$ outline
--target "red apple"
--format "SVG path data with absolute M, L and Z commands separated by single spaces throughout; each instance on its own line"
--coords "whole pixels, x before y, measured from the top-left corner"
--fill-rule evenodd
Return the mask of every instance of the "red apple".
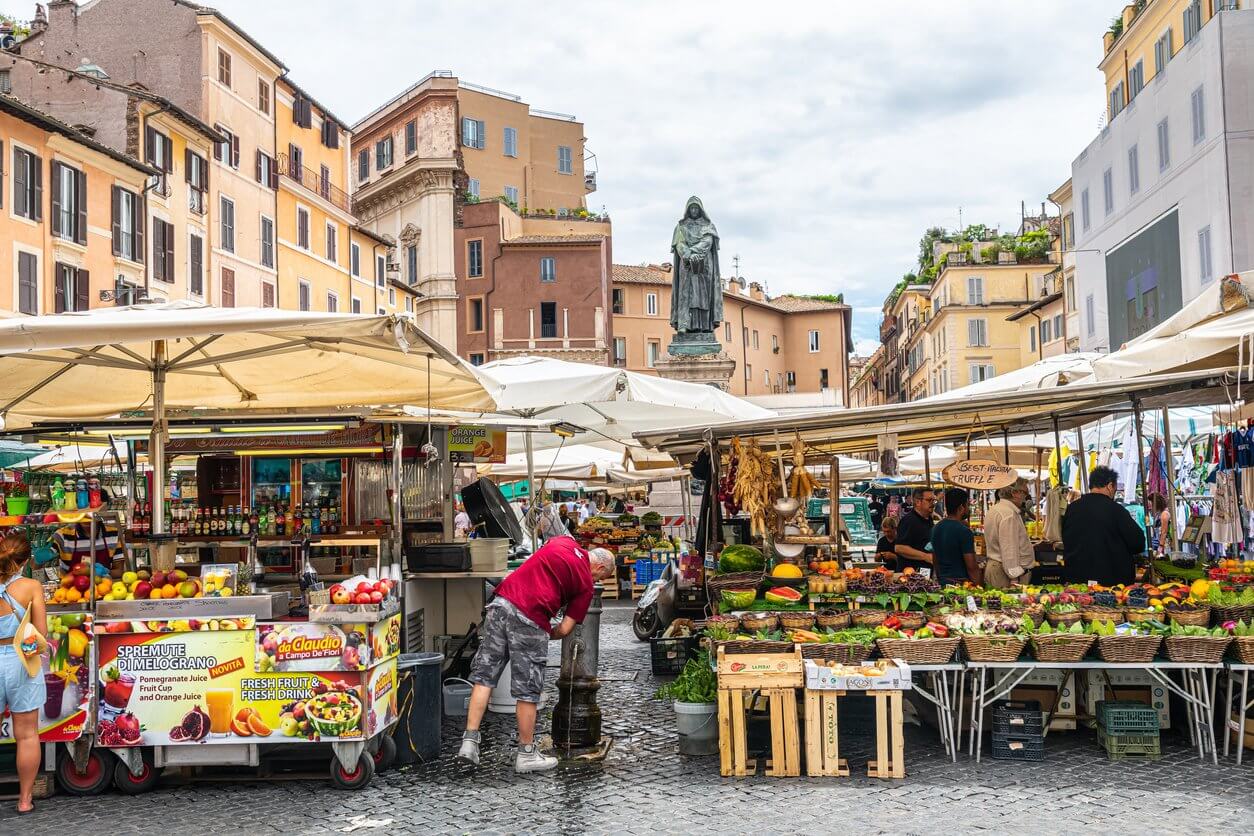
M 341 586 L 336 586 L 331 591 L 331 601 L 336 604 L 348 604 L 352 602 L 353 595 L 347 590 Z
M 373 603 L 381 603 L 384 598 L 384 594 L 377 589 L 369 594 L 370 602 Z
M 363 592 L 358 592 L 354 599 L 354 603 L 359 604 L 367 604 L 371 603 L 371 597 L 369 593 Z
M 162 571 L 155 571 L 152 575 L 151 582 L 152 586 L 159 588 L 166 584 L 166 573 Z
M 366 581 L 363 581 L 358 583 L 355 591 L 359 594 L 364 593 L 369 593 L 373 587 L 371 583 Z
M 75 577 L 74 582 L 74 587 L 80 592 L 87 592 L 91 585 L 91 579 L 85 575 L 80 575 Z

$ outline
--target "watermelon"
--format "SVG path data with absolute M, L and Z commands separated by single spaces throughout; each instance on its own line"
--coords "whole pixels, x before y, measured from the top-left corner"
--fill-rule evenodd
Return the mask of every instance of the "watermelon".
M 750 606 L 756 598 L 756 589 L 726 589 L 721 592 L 721 602 L 723 610 L 732 610 L 743 609 Z
M 765 559 L 763 553 L 758 549 L 752 546 L 743 544 L 725 546 L 719 556 L 719 572 L 724 574 L 741 572 L 762 571 L 765 566 Z
M 768 589 L 764 595 L 765 600 L 773 603 L 782 604 L 788 604 L 797 603 L 801 601 L 803 597 L 802 593 L 796 589 L 784 586 Z

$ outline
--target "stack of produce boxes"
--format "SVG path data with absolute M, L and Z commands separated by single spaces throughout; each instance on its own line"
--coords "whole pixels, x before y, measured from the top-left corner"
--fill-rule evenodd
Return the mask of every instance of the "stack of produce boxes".
M 1155 708 L 1144 703 L 1123 701 L 1102 701 L 1097 704 L 1099 738 L 1110 759 L 1118 760 L 1130 757 L 1156 759 L 1160 756 L 1159 714 Z
M 1008 700 L 995 703 L 993 713 L 992 756 L 997 759 L 1028 761 L 1044 761 L 1044 743 L 1045 725 L 1040 703 L 1036 701 L 1019 701 Z

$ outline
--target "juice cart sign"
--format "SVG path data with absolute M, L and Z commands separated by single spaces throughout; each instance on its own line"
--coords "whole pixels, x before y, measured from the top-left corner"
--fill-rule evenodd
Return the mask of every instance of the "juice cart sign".
M 449 433 L 449 445 L 450 461 L 454 463 L 504 463 L 506 454 L 506 431 L 479 426 L 463 425 L 452 428 Z
M 963 488 L 987 490 L 993 490 L 1009 486 L 1019 478 L 1017 470 L 1012 467 L 992 460 L 970 459 L 955 462 L 945 467 L 942 474 L 945 481 Z
M 104 746 L 177 745 L 187 743 L 274 743 L 363 738 L 367 698 L 361 673 L 353 671 L 299 672 L 260 672 L 256 671 L 257 631 L 251 628 L 140 633 L 108 631 L 108 625 L 99 634 L 98 736 Z
M 49 612 L 47 617 L 49 653 L 41 658 L 42 666 L 39 675 L 45 682 L 45 702 L 39 707 L 37 717 L 40 742 L 72 742 L 80 737 L 86 724 L 91 695 L 90 682 L 92 617 L 90 613 L 63 613 Z M 6 710 L 0 718 L 0 744 L 13 744 L 11 715 Z

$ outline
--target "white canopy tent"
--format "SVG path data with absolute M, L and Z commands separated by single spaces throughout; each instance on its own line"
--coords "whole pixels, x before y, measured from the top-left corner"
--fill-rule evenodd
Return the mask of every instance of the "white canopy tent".
M 1071 353 L 1045 358 L 1029 365 L 986 380 L 928 397 L 928 402 L 962 399 L 978 395 L 1052 388 L 1087 379 L 1093 375 L 1093 363 L 1103 355 L 1096 353 Z

